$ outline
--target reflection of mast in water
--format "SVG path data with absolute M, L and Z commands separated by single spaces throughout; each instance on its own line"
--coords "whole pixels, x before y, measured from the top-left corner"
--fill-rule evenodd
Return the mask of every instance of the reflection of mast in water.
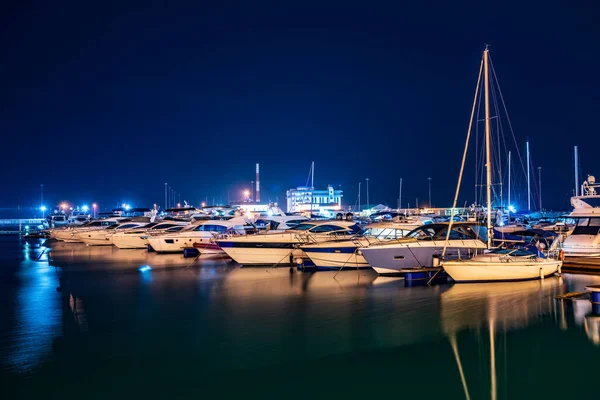
M 492 400 L 496 400 L 497 395 L 496 382 L 497 377 L 496 376 L 495 353 L 495 321 L 492 317 L 489 321 L 490 346 L 490 358 L 491 380 L 491 396 Z
M 490 345 L 490 395 L 493 400 L 497 399 L 497 376 L 495 350 L 496 328 L 499 322 L 502 330 L 527 326 L 530 317 L 553 314 L 553 298 L 560 290 L 561 278 L 554 277 L 541 281 L 532 281 L 513 283 L 487 283 L 483 285 L 455 285 L 441 295 L 441 315 L 442 329 L 448 337 L 454 354 L 466 399 L 470 400 L 464 369 L 459 355 L 456 337 L 459 332 L 470 329 L 477 329 L 488 324 Z

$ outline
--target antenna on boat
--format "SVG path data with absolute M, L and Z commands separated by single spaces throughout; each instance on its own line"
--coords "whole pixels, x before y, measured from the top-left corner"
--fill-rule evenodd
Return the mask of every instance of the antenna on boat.
M 399 192 L 398 207 L 399 212 L 401 207 L 402 191 L 402 186 L 403 180 L 404 179 L 400 178 L 399 183 Z
M 575 196 L 579 196 L 579 167 L 578 146 L 574 146 L 574 158 L 575 178 Z

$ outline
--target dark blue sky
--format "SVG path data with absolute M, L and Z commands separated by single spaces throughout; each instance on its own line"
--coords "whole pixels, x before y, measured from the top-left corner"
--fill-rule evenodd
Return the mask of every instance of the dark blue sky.
M 315 186 L 342 185 L 346 203 L 355 203 L 359 181 L 370 178 L 370 200 L 396 205 L 399 177 L 404 179 L 403 202 L 427 202 L 427 177 L 432 177 L 433 204 L 451 205 L 482 50 L 488 42 L 515 132 L 522 146 L 529 135 L 534 166 L 542 165 L 544 205 L 566 208 L 573 185 L 573 145 L 580 145 L 581 173 L 600 173 L 595 154 L 600 144 L 596 115 L 600 104 L 597 43 L 600 34 L 597 5 L 546 2 L 537 4 L 496 2 L 489 5 L 452 2 L 407 5 L 402 2 L 295 2 L 188 2 L 91 3 L 84 2 L 19 2 L 0 14 L 1 77 L 0 120 L 2 140 L 0 208 L 39 204 L 39 185 L 43 182 L 47 206 L 65 199 L 77 203 L 97 201 L 104 209 L 124 200 L 140 205 L 163 204 L 166 181 L 189 202 L 197 204 L 206 197 L 233 198 L 254 179 L 254 163 L 261 163 L 263 198 L 284 201 L 286 188 L 305 184 L 311 160 L 316 162 Z M 467 176 L 460 202 L 473 200 L 473 178 Z

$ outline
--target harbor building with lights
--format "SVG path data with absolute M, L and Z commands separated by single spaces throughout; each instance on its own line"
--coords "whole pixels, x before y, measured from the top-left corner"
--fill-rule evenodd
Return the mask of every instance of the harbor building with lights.
M 327 189 L 323 190 L 315 190 L 305 186 L 300 186 L 295 189 L 291 189 L 286 192 L 287 206 L 287 213 L 310 212 L 329 217 L 333 217 L 337 213 L 342 211 L 342 203 L 343 191 L 334 189 L 333 185 L 328 185 Z

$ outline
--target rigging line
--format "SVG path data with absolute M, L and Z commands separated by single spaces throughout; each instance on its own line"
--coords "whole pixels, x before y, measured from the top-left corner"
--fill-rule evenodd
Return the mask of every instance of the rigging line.
M 521 165 L 524 175 L 526 170 L 524 163 L 522 159 L 521 153 L 518 145 L 516 139 L 512 125 L 503 96 L 495 70 L 490 56 L 489 58 L 488 56 L 490 64 L 493 78 L 498 86 L 498 90 L 506 116 L 513 139 L 517 152 L 518 157 Z
M 492 97 L 492 101 L 496 115 L 496 130 L 497 152 L 496 169 L 495 167 L 497 178 L 501 186 L 502 183 L 502 162 L 500 141 L 501 131 L 500 127 L 501 125 L 499 116 L 500 114 L 497 105 L 497 98 L 495 89 L 495 85 L 492 84 L 491 87 Z M 499 196 L 495 193 L 498 197 L 499 201 L 499 205 L 502 206 L 503 202 L 503 191 L 500 185 Z
M 460 171 L 454 199 L 452 207 L 450 219 L 446 234 L 445 244 L 442 253 L 442 260 L 446 253 L 446 250 L 449 242 L 449 238 L 456 210 L 456 207 L 460 190 L 460 186 L 462 181 L 462 177 L 466 160 L 468 148 L 476 106 L 476 101 L 479 90 L 480 83 L 483 70 L 483 57 L 480 64 L 480 67 L 472 109 L 467 133 Z

